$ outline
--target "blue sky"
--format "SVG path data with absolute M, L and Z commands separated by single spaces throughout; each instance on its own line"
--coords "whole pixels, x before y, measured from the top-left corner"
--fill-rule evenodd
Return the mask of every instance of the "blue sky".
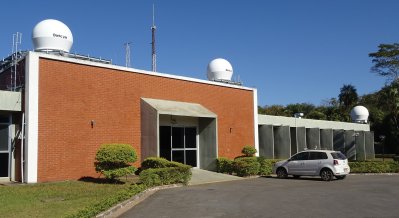
M 33 27 L 42 20 L 49 18 L 60 20 L 70 27 L 74 37 L 72 52 L 110 59 L 117 65 L 125 65 L 124 42 L 132 42 L 131 53 L 131 64 L 134 68 L 151 70 L 151 43 L 152 4 L 155 3 L 157 34 L 157 71 L 166 73 L 206 79 L 206 66 L 214 58 L 225 58 L 232 64 L 234 71 L 233 78 L 239 78 L 247 86 L 257 88 L 259 105 L 299 103 L 305 102 L 319 105 L 324 100 L 338 96 L 342 84 L 353 84 L 360 95 L 377 91 L 384 85 L 385 79 L 370 73 L 371 61 L 367 54 L 376 51 L 379 44 L 399 42 L 399 1 L 391 0 L 372 1 L 368 0 L 337 0 L 333 1 L 321 0 L 242 1 L 214 0 L 189 1 L 175 0 L 87 1 L 8 1 L 2 2 L 0 41 L 0 57 L 6 57 L 11 53 L 12 43 L 12 34 L 18 31 L 23 33 L 22 50 L 32 50 L 31 34 Z

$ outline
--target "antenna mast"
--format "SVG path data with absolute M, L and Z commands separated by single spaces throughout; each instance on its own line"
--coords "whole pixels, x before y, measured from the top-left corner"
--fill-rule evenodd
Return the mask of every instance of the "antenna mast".
M 152 47 L 152 71 L 155 72 L 156 72 L 156 57 L 155 40 L 155 34 L 156 30 L 155 21 L 155 7 L 153 3 L 153 21 L 151 29 L 152 31 L 152 43 L 151 41 Z
M 22 33 L 18 32 L 14 34 L 13 33 L 13 38 L 12 57 L 12 62 L 13 66 L 11 68 L 11 91 L 16 91 L 17 87 L 17 68 L 19 55 L 18 54 L 18 45 L 20 45 L 22 41 Z
M 131 42 L 126 42 L 125 44 L 124 42 L 125 50 L 125 59 L 126 67 L 131 67 L 131 59 L 130 54 L 131 56 L 130 49 Z

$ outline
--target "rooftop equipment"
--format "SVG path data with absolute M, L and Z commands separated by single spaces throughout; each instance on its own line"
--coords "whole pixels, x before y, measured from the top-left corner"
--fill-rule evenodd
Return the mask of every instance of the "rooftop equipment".
M 352 121 L 352 122 L 357 123 L 366 123 L 368 122 L 369 112 L 367 108 L 359 105 L 360 106 L 356 106 L 351 110 L 350 114 Z
M 69 53 L 73 43 L 73 36 L 71 30 L 63 23 L 57 20 L 51 19 L 47 19 L 38 23 L 34 28 L 32 34 L 32 39 L 35 51 L 43 51 L 47 52 L 52 51 L 59 51 Z

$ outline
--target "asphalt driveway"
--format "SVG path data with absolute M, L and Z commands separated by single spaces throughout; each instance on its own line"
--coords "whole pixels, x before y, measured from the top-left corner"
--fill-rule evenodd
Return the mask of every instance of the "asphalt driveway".
M 198 217 L 210 218 L 215 217 L 335 217 L 399 217 L 399 175 L 350 175 L 344 180 L 335 180 L 331 182 L 324 182 L 317 178 L 287 179 L 265 178 L 258 178 L 211 184 L 161 190 L 123 214 L 121 217 L 144 217 L 148 218 L 155 217 L 171 217 L 178 218 L 189 217 L 193 218 Z

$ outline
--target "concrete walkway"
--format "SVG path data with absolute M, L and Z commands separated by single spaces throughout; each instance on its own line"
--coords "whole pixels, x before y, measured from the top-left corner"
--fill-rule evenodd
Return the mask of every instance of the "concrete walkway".
M 230 181 L 237 180 L 241 180 L 245 178 L 230 175 L 219 173 L 214 172 L 200 169 L 194 168 L 192 170 L 192 177 L 189 183 L 189 185 L 195 185 L 211 183 L 220 182 Z

